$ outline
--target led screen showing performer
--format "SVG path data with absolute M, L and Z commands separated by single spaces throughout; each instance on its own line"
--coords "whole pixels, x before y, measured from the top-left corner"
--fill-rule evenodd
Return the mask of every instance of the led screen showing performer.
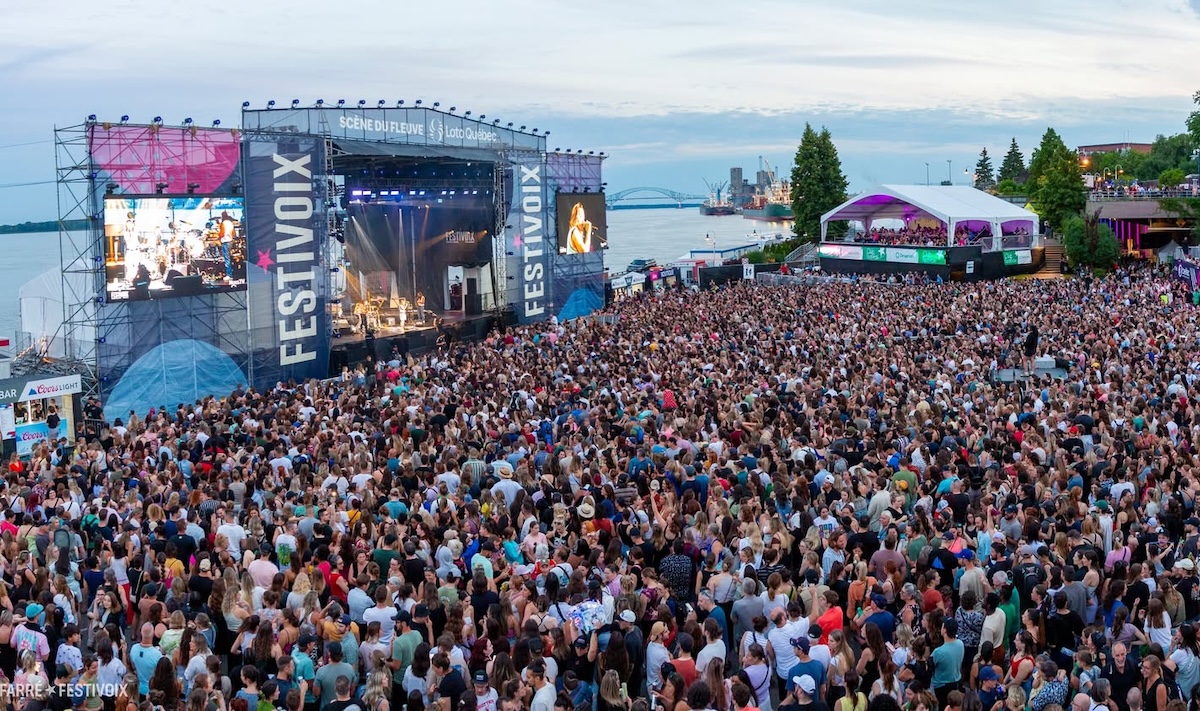
M 563 254 L 586 253 L 604 249 L 608 247 L 605 208 L 605 199 L 603 193 L 559 193 L 556 201 L 559 252 Z
M 113 301 L 154 299 L 244 289 L 246 285 L 246 241 L 243 223 L 244 199 L 240 197 L 190 197 L 105 199 L 105 250 L 107 297 Z

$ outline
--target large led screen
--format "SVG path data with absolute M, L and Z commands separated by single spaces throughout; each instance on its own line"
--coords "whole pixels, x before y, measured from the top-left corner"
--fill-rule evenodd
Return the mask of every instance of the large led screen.
M 105 251 L 107 298 L 113 301 L 158 299 L 244 289 L 246 285 L 246 241 L 243 223 L 244 199 L 240 197 L 182 197 L 109 198 L 105 200 Z
M 603 193 L 563 193 L 559 192 L 556 199 L 558 244 L 560 254 L 586 253 L 607 249 L 608 245 L 605 208 L 605 198 Z

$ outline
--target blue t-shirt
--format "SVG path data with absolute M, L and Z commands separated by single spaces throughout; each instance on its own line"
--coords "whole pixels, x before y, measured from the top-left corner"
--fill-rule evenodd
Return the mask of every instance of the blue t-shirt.
M 149 693 L 149 684 L 159 660 L 164 657 L 158 647 L 146 647 L 139 643 L 131 648 L 129 655 L 138 677 L 140 693 L 144 695 Z
M 817 689 L 813 696 L 814 701 L 820 701 L 820 691 L 826 676 L 826 666 L 819 661 L 810 658 L 808 661 L 798 663 L 792 667 L 788 675 L 787 686 L 787 690 L 792 690 L 795 685 L 792 680 L 799 676 L 807 674 L 813 678 L 816 684 Z
M 933 651 L 932 658 L 934 669 L 931 684 L 934 689 L 958 683 L 961 679 L 961 670 L 964 653 L 963 643 L 957 638 L 943 644 Z

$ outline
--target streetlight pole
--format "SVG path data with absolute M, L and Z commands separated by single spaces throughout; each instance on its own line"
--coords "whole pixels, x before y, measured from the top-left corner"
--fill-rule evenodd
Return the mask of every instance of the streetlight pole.
M 926 185 L 929 186 L 930 184 L 930 162 L 925 162 L 926 170 Z
M 947 158 L 948 170 L 948 183 L 952 185 L 953 184 L 952 177 L 952 160 Z

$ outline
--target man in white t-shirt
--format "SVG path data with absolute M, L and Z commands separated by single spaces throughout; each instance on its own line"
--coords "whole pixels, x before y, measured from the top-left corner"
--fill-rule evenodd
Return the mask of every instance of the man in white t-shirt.
M 366 609 L 363 613 L 363 622 L 368 625 L 377 620 L 380 624 L 380 643 L 390 646 L 394 635 L 395 625 L 394 620 L 398 611 L 391 603 L 389 591 L 387 585 L 381 585 L 375 591 L 375 605 Z
M 227 538 L 229 545 L 229 552 L 232 558 L 236 561 L 240 561 L 241 555 L 241 545 L 247 536 L 245 529 L 239 524 L 238 524 L 232 509 L 229 509 L 224 512 L 224 523 L 217 528 L 217 535 L 223 535 Z
M 476 711 L 497 711 L 498 694 L 489 684 L 489 679 L 485 670 L 477 670 L 473 677 L 473 683 L 476 700 Z

